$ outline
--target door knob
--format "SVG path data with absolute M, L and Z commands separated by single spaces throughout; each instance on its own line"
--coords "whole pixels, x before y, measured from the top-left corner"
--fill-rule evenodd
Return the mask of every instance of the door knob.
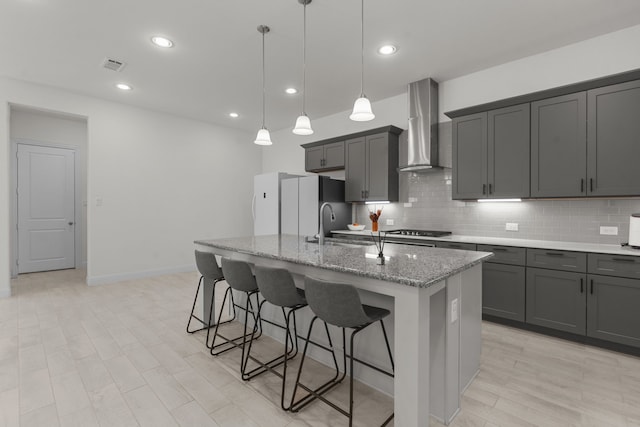
M 71 226 L 75 223 L 73 222 L 68 222 L 68 225 Z

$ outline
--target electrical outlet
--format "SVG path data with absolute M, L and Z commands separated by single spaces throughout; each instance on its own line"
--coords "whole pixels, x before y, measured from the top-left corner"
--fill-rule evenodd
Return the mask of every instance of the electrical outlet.
M 505 230 L 508 231 L 518 231 L 519 229 L 519 224 L 517 223 L 506 223 Z
M 394 219 L 386 219 L 386 225 L 393 226 L 394 224 Z
M 614 226 L 600 226 L 600 235 L 618 235 L 618 227 Z
M 451 323 L 453 323 L 457 321 L 458 319 L 458 299 L 453 299 L 451 303 Z
M 419 200 L 415 197 L 409 197 L 408 200 L 409 203 L 415 203 Z

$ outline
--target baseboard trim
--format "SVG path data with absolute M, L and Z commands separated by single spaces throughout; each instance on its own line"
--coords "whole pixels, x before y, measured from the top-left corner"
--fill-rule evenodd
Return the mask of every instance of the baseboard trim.
M 86 282 L 88 286 L 96 286 L 116 283 L 124 281 L 171 274 L 197 271 L 195 265 L 191 264 L 187 265 L 155 270 L 150 270 L 115 274 L 98 276 L 87 276 Z

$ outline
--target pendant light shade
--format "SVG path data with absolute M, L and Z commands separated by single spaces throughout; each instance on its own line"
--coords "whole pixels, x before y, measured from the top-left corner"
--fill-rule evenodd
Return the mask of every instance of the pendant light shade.
M 354 121 L 369 121 L 374 119 L 375 115 L 373 114 L 370 102 L 364 93 L 364 0 L 361 0 L 361 86 L 360 97 L 355 101 L 352 113 L 349 118 Z
M 265 146 L 272 145 L 272 143 L 269 132 L 265 125 L 265 56 L 265 34 L 269 32 L 270 28 L 265 25 L 261 25 L 256 28 L 262 35 L 262 126 L 259 130 L 257 134 L 256 140 L 254 142 L 255 144 Z
M 302 114 L 297 118 L 295 126 L 292 132 L 297 135 L 310 135 L 314 132 L 311 126 L 310 120 L 306 113 L 305 107 L 306 105 L 306 6 L 313 0 L 298 0 L 299 3 L 303 5 L 303 76 L 302 99 Z
M 294 130 L 293 128 L 293 133 L 299 135 L 310 135 L 314 132 L 311 127 L 311 123 L 309 117 L 305 114 L 298 116 L 296 122 Z
M 262 128 L 258 131 L 256 139 L 254 142 L 256 144 L 265 146 L 272 145 L 272 143 L 268 129 L 264 128 Z
M 352 113 L 349 118 L 354 121 L 367 121 L 374 120 L 375 116 L 372 111 L 371 104 L 368 98 L 363 94 L 355 101 Z

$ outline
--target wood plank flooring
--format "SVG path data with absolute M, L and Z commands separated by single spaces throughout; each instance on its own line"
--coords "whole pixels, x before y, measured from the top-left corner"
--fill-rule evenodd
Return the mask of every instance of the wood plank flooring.
M 285 427 L 346 425 L 346 418 L 318 401 L 296 414 L 284 413 L 279 407 L 280 378 L 265 373 L 249 382 L 241 382 L 238 373 L 238 351 L 232 351 L 214 358 L 205 350 L 203 332 L 188 336 L 184 329 L 198 277 L 195 273 L 177 274 L 96 287 L 86 287 L 82 270 L 63 271 L 22 275 L 11 283 L 15 296 L 0 300 L 0 426 L 152 426 Z M 460 427 L 525 426 L 640 426 L 640 358 L 633 357 L 485 322 L 483 326 L 482 366 L 479 375 L 463 396 L 461 411 L 451 425 Z M 380 423 L 392 409 L 392 399 L 359 383 L 356 388 L 356 425 L 372 426 Z M 262 337 L 256 351 L 265 356 L 280 352 L 280 344 Z M 310 376 L 328 375 L 328 369 L 309 360 Z M 340 403 L 346 403 L 347 387 L 341 387 L 330 395 Z M 431 420 L 431 426 L 442 426 L 437 421 Z

